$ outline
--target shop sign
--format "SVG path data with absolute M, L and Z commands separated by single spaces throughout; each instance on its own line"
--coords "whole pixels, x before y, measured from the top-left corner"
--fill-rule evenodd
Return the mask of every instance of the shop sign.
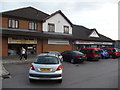
M 112 45 L 114 43 L 108 42 L 96 42 L 84 41 L 76 41 L 75 44 L 91 44 L 104 45 Z
M 8 40 L 8 44 L 37 44 L 37 40 L 35 39 L 22 38 L 15 38 L 9 37 Z
M 48 44 L 57 44 L 68 45 L 69 44 L 69 40 L 59 40 L 49 39 L 48 42 Z

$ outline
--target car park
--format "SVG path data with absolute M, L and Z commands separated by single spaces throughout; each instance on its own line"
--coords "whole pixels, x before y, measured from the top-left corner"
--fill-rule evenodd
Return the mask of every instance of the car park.
M 86 56 L 88 61 L 89 60 L 97 60 L 98 61 L 101 57 L 101 55 L 99 51 L 101 49 L 97 48 L 84 48 L 79 51 L 83 52 Z
M 78 51 L 64 51 L 62 54 L 63 57 L 63 61 L 67 61 L 72 63 L 73 64 L 78 62 L 82 62 L 81 63 L 85 60 L 86 60 L 86 58 L 84 54 Z
M 47 54 L 46 53 L 38 55 L 34 61 L 30 66 L 29 73 L 29 78 L 30 82 L 34 80 L 59 80 L 57 81 L 61 83 L 62 81 L 62 64 L 59 58 L 57 57 L 53 54 Z

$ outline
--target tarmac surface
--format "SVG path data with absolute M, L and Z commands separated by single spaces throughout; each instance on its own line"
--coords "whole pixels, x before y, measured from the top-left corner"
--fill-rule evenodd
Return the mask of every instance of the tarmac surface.
M 7 78 L 11 77 L 10 76 L 10 73 L 8 71 L 4 66 L 4 64 L 11 64 L 24 63 L 28 63 L 33 61 L 36 56 L 37 55 L 32 55 L 28 56 L 27 60 L 26 61 L 23 57 L 21 61 L 19 56 L 14 56 L 2 57 L 2 60 L 0 60 L 1 64 L 1 68 L 0 66 L 1 70 L 0 71 L 1 71 L 0 75 L 0 79 Z
M 29 72 L 29 67 L 31 63 L 32 62 L 24 63 L 6 64 L 4 64 L 5 68 L 10 72 L 11 78 L 6 78 L 2 80 L 3 82 L 2 87 L 5 88 L 49 88 L 47 89 L 54 88 L 118 88 L 118 59 L 113 59 L 109 58 L 111 59 L 101 59 L 98 61 L 86 61 L 83 63 L 72 64 L 68 62 L 63 62 L 63 81 L 62 83 L 58 83 L 55 81 L 38 81 L 32 82 L 34 83 L 29 82 L 29 78 L 28 77 L 29 75 L 28 70 Z M 24 60 L 21 62 L 25 62 Z

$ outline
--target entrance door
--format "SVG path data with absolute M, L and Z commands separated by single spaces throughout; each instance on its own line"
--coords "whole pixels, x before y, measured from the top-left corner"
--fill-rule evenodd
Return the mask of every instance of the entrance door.
M 27 44 L 9 44 L 8 47 L 8 56 L 13 55 L 19 55 L 20 53 L 21 48 L 24 47 L 27 51 L 28 56 L 29 55 L 33 55 L 36 54 L 36 45 L 29 44 L 31 45 Z

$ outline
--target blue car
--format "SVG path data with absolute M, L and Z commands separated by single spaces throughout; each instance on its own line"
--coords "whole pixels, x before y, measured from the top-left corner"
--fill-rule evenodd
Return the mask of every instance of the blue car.
M 110 57 L 110 55 L 108 54 L 109 53 L 103 50 L 100 50 L 102 60 L 103 59 L 105 58 L 105 59 Z

